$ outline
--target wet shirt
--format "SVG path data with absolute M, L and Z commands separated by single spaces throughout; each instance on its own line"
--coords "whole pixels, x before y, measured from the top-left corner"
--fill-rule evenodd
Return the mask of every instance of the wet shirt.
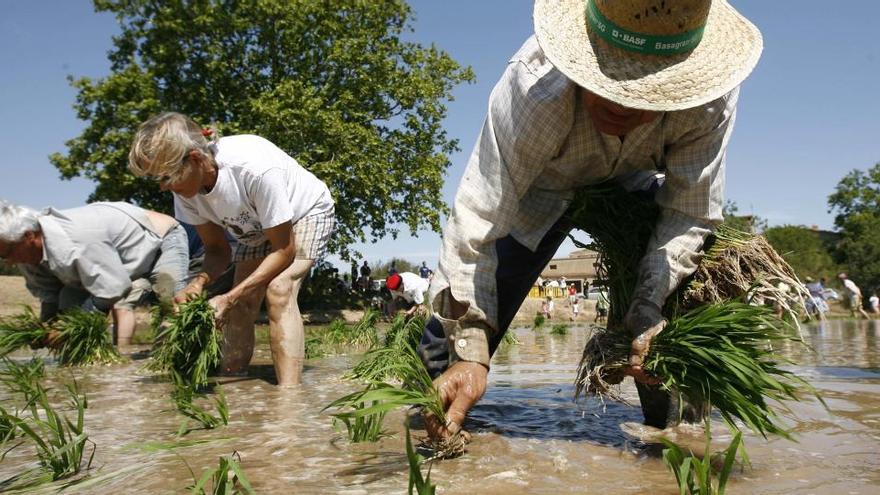
M 223 227 L 239 242 L 248 246 L 261 246 L 269 242 L 263 231 L 289 221 L 293 224 L 309 215 L 331 212 L 334 204 L 327 186 L 282 150 L 266 139 L 252 135 L 239 135 L 221 138 L 216 145 L 215 161 L 218 167 L 217 181 L 211 191 L 186 198 L 174 193 L 175 217 L 184 222 L 197 225 L 210 222 Z
M 687 110 L 661 113 L 654 121 L 637 127 L 623 139 L 598 132 L 584 106 L 581 89 L 551 65 L 532 36 L 510 62 L 490 97 L 488 114 L 460 184 L 451 215 L 444 229 L 439 266 L 431 285 L 430 300 L 454 351 L 453 358 L 489 364 L 487 336 L 497 332 L 497 302 L 495 241 L 509 235 L 532 251 L 566 210 L 577 189 L 589 185 L 663 171 L 666 179 L 654 198 L 661 207 L 661 216 L 640 267 L 641 283 L 635 295 L 661 305 L 682 279 L 695 270 L 704 238 L 722 218 L 725 150 L 733 125 L 738 90 L 707 104 Z M 467 306 L 467 312 L 457 320 L 448 319 L 451 307 L 448 295 Z
M 106 310 L 130 290 L 132 281 L 149 274 L 159 254 L 162 240 L 141 208 L 125 203 L 94 203 L 77 208 L 61 210 L 49 208 L 37 218 L 43 235 L 43 259 L 38 266 L 21 265 L 29 291 L 44 303 L 57 304 L 60 290 L 65 286 L 84 289 L 92 295 L 98 308 Z

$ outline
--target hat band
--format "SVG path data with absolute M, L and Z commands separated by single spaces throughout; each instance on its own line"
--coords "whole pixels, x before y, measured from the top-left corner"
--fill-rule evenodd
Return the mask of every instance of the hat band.
M 651 35 L 634 32 L 618 26 L 608 19 L 601 13 L 593 0 L 587 0 L 586 17 L 591 30 L 603 39 L 613 45 L 632 52 L 655 55 L 671 55 L 691 51 L 698 45 L 702 37 L 705 28 L 705 24 L 696 29 L 675 35 Z

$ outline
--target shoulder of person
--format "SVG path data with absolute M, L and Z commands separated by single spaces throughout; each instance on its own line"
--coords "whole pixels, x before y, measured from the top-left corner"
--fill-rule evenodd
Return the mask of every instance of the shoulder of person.
M 736 87 L 725 95 L 702 105 L 687 109 L 667 112 L 665 117 L 667 131 L 672 131 L 673 135 L 685 136 L 691 133 L 703 134 L 728 122 L 735 113 L 740 88 Z

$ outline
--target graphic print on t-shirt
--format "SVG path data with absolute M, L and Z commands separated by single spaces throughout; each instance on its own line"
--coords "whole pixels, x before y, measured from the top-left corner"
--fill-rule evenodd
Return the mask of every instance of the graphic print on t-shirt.
M 257 245 L 265 240 L 260 221 L 251 217 L 251 212 L 246 209 L 239 211 L 238 215 L 234 217 L 222 217 L 222 226 L 229 231 L 241 242 L 248 245 Z

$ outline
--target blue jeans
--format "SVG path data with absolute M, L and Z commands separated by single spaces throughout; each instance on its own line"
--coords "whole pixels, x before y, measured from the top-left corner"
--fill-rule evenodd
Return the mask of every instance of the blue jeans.
M 496 273 L 498 321 L 498 331 L 489 340 L 490 357 L 495 351 L 521 305 L 543 269 L 552 258 L 571 229 L 570 221 L 564 215 L 551 227 L 534 252 L 521 244 L 509 235 L 496 241 L 495 246 L 498 262 Z M 436 378 L 449 366 L 448 345 L 443 329 L 439 321 L 432 317 L 426 324 L 419 347 L 419 353 L 432 378 Z

